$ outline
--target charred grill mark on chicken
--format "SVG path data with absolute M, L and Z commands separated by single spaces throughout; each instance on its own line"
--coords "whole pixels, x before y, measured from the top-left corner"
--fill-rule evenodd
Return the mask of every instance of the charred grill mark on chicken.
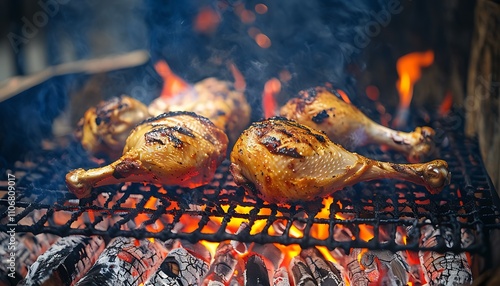
M 322 111 L 318 113 L 314 116 L 312 117 L 312 121 L 318 124 L 321 124 L 325 119 L 329 117 L 329 116 L 326 110 L 322 110 Z
M 215 126 L 212 121 L 205 117 L 189 111 L 170 111 L 172 112 L 167 112 L 154 117 L 149 118 L 145 120 L 138 125 L 141 125 L 151 123 L 152 123 L 159 120 L 160 119 L 184 115 L 190 116 L 196 119 L 198 119 L 204 124 L 211 126 Z
M 116 167 L 113 173 L 112 174 L 113 177 L 117 179 L 125 178 L 129 176 L 136 170 L 140 170 L 140 164 L 136 161 L 127 158 L 123 160 L 123 161 L 116 165 Z
M 303 158 L 303 156 L 299 154 L 299 153 L 296 148 L 289 148 L 280 146 L 282 145 L 282 144 L 280 140 L 275 137 L 271 136 L 268 136 L 263 138 L 260 142 L 262 144 L 272 153 L 277 154 L 288 156 L 295 158 Z
M 187 129 L 180 126 L 175 126 L 171 127 L 161 127 L 155 128 L 151 131 L 146 133 L 144 136 L 147 143 L 151 144 L 158 143 L 163 145 L 167 144 L 167 137 L 171 143 L 173 143 L 174 147 L 179 148 L 183 147 L 184 142 L 182 140 L 175 136 L 174 132 L 176 132 L 190 137 L 195 139 L 195 135 Z

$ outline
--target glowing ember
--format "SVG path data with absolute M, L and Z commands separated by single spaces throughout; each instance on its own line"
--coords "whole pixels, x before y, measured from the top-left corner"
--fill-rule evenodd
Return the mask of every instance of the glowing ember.
M 445 96 L 439 108 L 439 114 L 442 116 L 446 115 L 451 109 L 453 105 L 453 97 L 451 92 L 449 91 L 448 91 Z M 461 200 L 460 202 L 462 203 Z
M 194 30 L 200 33 L 209 34 L 210 34 L 214 33 L 217 29 L 221 20 L 220 15 L 210 7 L 204 7 L 200 9 L 200 10 L 194 21 Z
M 430 66 L 434 60 L 434 52 L 430 50 L 425 52 L 416 52 L 405 55 L 398 59 L 396 67 L 399 77 L 399 79 L 396 84 L 397 89 L 399 93 L 400 99 L 398 115 L 396 119 L 396 125 L 402 125 L 406 121 L 407 111 L 410 105 L 413 95 L 413 90 L 414 84 L 421 78 L 421 68 Z
M 367 86 L 365 90 L 367 97 L 373 101 L 377 101 L 379 98 L 380 93 L 378 88 L 376 86 L 370 85 L 368 86 Z
M 281 83 L 278 79 L 274 78 L 268 80 L 265 85 L 262 98 L 263 110 L 265 118 L 268 118 L 274 116 L 278 107 L 277 106 L 276 95 L 280 93 L 281 89 Z
M 166 98 L 170 98 L 187 90 L 190 88 L 190 85 L 185 81 L 174 73 L 170 68 L 166 61 L 160 59 L 155 65 L 155 69 L 160 76 L 162 77 L 164 81 L 163 88 L 161 93 L 161 97 Z
M 252 11 L 248 10 L 245 8 L 243 3 L 238 3 L 240 4 L 235 5 L 234 9 L 235 13 L 239 16 L 241 21 L 246 24 L 249 24 L 255 21 L 255 15 Z
M 343 100 L 347 103 L 351 103 L 351 102 L 347 94 L 342 90 L 338 89 L 337 91 L 340 95 Z
M 262 48 L 268 48 L 271 46 L 271 42 L 270 38 L 266 35 L 262 33 L 260 33 L 256 35 L 255 38 L 256 43 Z
M 264 4 L 256 4 L 255 7 L 255 11 L 259 14 L 263 14 L 267 13 L 268 9 L 268 7 Z

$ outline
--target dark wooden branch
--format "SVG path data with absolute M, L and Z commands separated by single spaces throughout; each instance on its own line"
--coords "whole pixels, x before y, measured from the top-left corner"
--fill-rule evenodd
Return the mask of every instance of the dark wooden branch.
M 467 94 L 465 103 L 466 115 L 466 134 L 469 136 L 478 136 L 481 150 L 486 167 L 498 191 L 500 187 L 500 72 L 500 5 L 499 1 L 486 0 L 478 0 L 476 5 L 474 33 L 471 48 L 471 53 L 469 70 L 467 84 Z

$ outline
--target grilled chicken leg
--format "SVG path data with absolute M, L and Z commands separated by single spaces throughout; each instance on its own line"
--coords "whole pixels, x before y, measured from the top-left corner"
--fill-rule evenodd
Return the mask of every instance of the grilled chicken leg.
M 98 156 L 104 154 L 108 155 L 113 160 L 120 156 L 124 146 L 127 137 L 134 127 L 150 116 L 146 105 L 137 100 L 127 96 L 123 95 L 100 103 L 95 107 L 89 108 L 79 122 L 75 135 L 82 145 L 90 154 Z
M 351 104 L 346 103 L 323 87 L 317 87 L 299 93 L 299 97 L 289 100 L 280 110 L 280 115 L 313 128 L 324 131 L 331 140 L 342 145 L 347 148 L 351 149 L 373 143 L 387 146 L 406 155 L 410 162 L 420 162 L 422 158 L 427 157 L 434 149 L 434 144 L 432 138 L 435 132 L 431 127 L 418 127 L 412 132 L 407 133 L 393 130 L 376 123 L 364 115 L 361 111 Z
M 196 187 L 208 183 L 213 177 L 217 167 L 224 160 L 227 149 L 228 139 L 224 132 L 207 119 L 190 112 L 170 112 L 147 120 L 136 127 L 130 134 L 126 142 L 122 157 L 109 165 L 99 168 L 87 170 L 77 169 L 70 172 L 66 175 L 66 183 L 70 191 L 80 198 L 89 196 L 93 187 L 125 182 L 146 182 L 155 184 L 176 185 L 187 187 Z
M 424 185 L 431 193 L 438 193 L 449 181 L 450 174 L 445 161 L 437 160 L 420 164 L 399 164 L 376 161 L 348 151 L 339 145 L 332 142 L 321 132 L 281 117 L 275 117 L 268 120 L 254 123 L 238 139 L 230 155 L 231 162 L 230 169 L 236 183 L 258 191 L 257 195 L 268 202 L 283 203 L 290 202 L 307 201 L 326 196 L 345 187 L 363 181 L 386 178 L 406 180 L 417 184 Z
M 155 116 L 162 113 L 170 111 L 189 111 L 194 112 L 209 119 L 218 127 L 224 130 L 229 137 L 230 141 L 234 143 L 244 128 L 249 124 L 250 118 L 250 106 L 247 101 L 241 88 L 235 88 L 234 84 L 228 81 L 220 80 L 213 77 L 207 78 L 191 86 L 180 79 L 173 73 L 165 62 L 160 61 L 156 66 L 157 71 L 165 78 L 164 94 L 153 101 L 148 108 L 151 115 Z M 168 88 L 169 84 L 174 87 Z

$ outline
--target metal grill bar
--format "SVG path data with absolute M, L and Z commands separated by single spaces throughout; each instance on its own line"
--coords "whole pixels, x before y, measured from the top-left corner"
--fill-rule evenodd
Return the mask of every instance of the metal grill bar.
M 438 140 L 441 144 L 440 157 L 448 162 L 452 175 L 451 185 L 438 195 L 431 195 L 423 188 L 410 183 L 388 180 L 380 180 L 358 184 L 333 194 L 330 199 L 301 205 L 281 206 L 269 204 L 245 194 L 244 190 L 234 185 L 226 162 L 220 167 L 214 180 L 210 185 L 194 189 L 162 188 L 137 184 L 100 187 L 91 199 L 78 200 L 68 193 L 64 184 L 64 176 L 69 169 L 80 167 L 96 167 L 75 141 L 63 148 L 35 152 L 28 163 L 20 163 L 8 170 L 18 178 L 16 185 L 16 212 L 15 220 L 17 232 L 50 233 L 62 236 L 79 234 L 84 235 L 99 235 L 110 238 L 119 236 L 142 238 L 150 237 L 165 240 L 177 238 L 193 242 L 204 240 L 218 242 L 228 240 L 261 243 L 299 244 L 303 249 L 314 246 L 325 246 L 330 249 L 338 247 L 345 249 L 362 248 L 397 251 L 405 249 L 481 253 L 485 254 L 488 250 L 490 230 L 500 228 L 499 199 L 482 163 L 477 141 L 464 136 L 456 119 L 462 119 L 461 114 L 455 113 L 450 116 L 431 123 L 438 132 Z M 438 242 L 430 248 L 420 244 L 421 229 L 428 225 L 439 228 L 441 232 L 452 231 L 453 243 Z M 403 162 L 403 158 L 398 154 L 383 152 L 374 146 L 359 151 L 365 155 L 379 160 Z M 0 201 L 0 231 L 7 231 L 8 200 L 6 194 Z M 335 239 L 334 234 L 337 228 L 348 228 L 355 238 L 346 241 Z M 45 213 L 36 223 L 24 223 L 23 218 L 40 209 Z M 236 235 L 232 225 L 236 221 L 250 226 Z M 185 223 L 190 220 L 189 231 L 174 231 L 176 225 Z M 283 225 L 283 234 L 273 233 L 273 226 L 276 222 Z M 367 241 L 360 237 L 366 228 L 370 229 L 372 238 Z M 469 242 L 464 245 L 462 237 L 463 232 L 469 235 Z M 303 235 L 298 237 L 293 231 L 299 225 Z M 314 234 L 320 228 L 324 228 L 328 234 Z M 397 242 L 401 235 L 406 236 L 406 243 Z M 163 224 L 163 230 L 153 229 L 156 224 Z M 138 226 L 137 221 L 138 216 L 146 217 Z M 8 190 L 4 183 L 0 188 L 0 192 Z

